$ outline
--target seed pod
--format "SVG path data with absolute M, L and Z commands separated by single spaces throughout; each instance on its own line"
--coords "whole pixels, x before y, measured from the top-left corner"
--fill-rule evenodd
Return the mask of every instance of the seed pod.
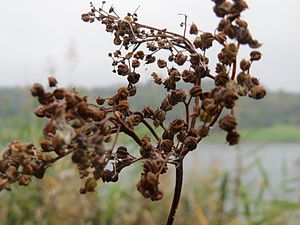
M 9 166 L 6 170 L 5 172 L 6 176 L 10 179 L 8 180 L 13 180 L 17 178 L 19 174 L 18 169 L 14 166 Z
M 189 92 L 192 97 L 200 96 L 202 93 L 202 88 L 198 85 L 195 86 L 190 89 L 190 92 Z
M 129 74 L 127 78 L 128 82 L 132 84 L 136 84 L 139 80 L 140 78 L 140 74 L 136 73 L 137 72 L 133 72 Z
M 113 41 L 114 44 L 117 45 L 117 46 L 122 44 L 122 41 L 118 35 L 116 35 Z
M 249 47 L 253 48 L 257 48 L 261 47 L 262 44 L 260 43 L 256 40 L 253 40 L 253 39 L 248 43 Z
M 173 144 L 173 142 L 169 139 L 165 139 L 161 141 L 159 145 L 159 148 L 160 150 L 166 152 L 164 153 L 168 153 L 172 150 Z
M 137 51 L 134 56 L 136 59 L 140 59 L 143 60 L 144 56 L 144 52 L 142 51 Z
M 136 94 L 137 90 L 136 86 L 132 86 L 128 88 L 129 94 L 129 96 L 134 96 Z
M 176 62 L 174 63 L 176 63 L 180 66 L 181 66 L 186 62 L 187 58 L 187 56 L 183 54 L 181 52 L 177 54 L 174 61 Z
M 227 37 L 225 33 L 223 32 L 221 32 L 219 33 L 215 35 L 214 34 L 214 39 L 218 41 L 221 45 L 224 45 L 227 39 Z
M 185 138 L 184 142 L 184 146 L 190 151 L 194 150 L 195 149 L 196 149 L 198 142 L 197 144 L 197 140 L 196 138 L 192 136 L 189 136 Z
M 165 68 L 167 66 L 167 62 L 165 60 L 161 59 L 159 59 L 158 61 L 157 59 L 157 64 L 159 68 Z
M 247 28 L 248 26 L 247 22 L 246 21 L 239 18 L 235 20 L 236 24 L 240 26 L 241 27 Z
M 230 146 L 231 145 L 235 145 L 239 143 L 240 138 L 240 134 L 235 130 L 231 130 L 230 133 L 229 131 L 226 137 L 226 139 Z
M 22 175 L 19 179 L 19 185 L 27 186 L 31 181 L 31 177 L 27 175 Z
M 228 74 L 226 73 L 220 73 L 216 76 L 215 77 L 214 81 L 216 86 L 226 86 L 226 84 L 229 80 Z
M 237 76 L 237 80 L 238 84 L 243 85 L 244 85 L 245 82 L 248 76 L 246 73 L 242 72 L 240 72 Z
M 205 123 L 207 123 L 211 122 L 212 118 L 208 113 L 202 110 L 200 113 L 200 120 Z
M 226 108 L 230 108 L 230 109 L 234 107 L 235 103 L 235 102 L 238 98 L 237 94 L 234 91 L 227 89 L 223 92 L 223 103 Z
M 251 62 L 247 60 L 243 59 L 242 61 L 241 59 L 240 66 L 241 70 L 245 71 L 249 70 L 250 66 L 251 66 Z
M 198 127 L 196 130 L 197 135 L 201 137 L 202 138 L 206 137 L 209 133 L 209 127 L 207 126 L 203 126 L 205 125 Z
M 195 47 L 196 48 L 200 48 L 201 44 L 201 37 L 199 36 L 197 36 L 194 41 L 193 43 Z
M 44 95 L 45 93 L 45 91 L 42 85 L 38 83 L 35 83 L 31 89 L 31 92 L 32 96 L 36 97 L 40 97 Z
M 236 37 L 238 42 L 241 44 L 248 44 L 252 39 L 252 37 L 248 29 L 243 27 L 239 27 L 237 33 L 237 37 Z
M 116 152 L 116 154 L 119 159 L 123 159 L 128 157 L 129 154 L 126 147 L 122 146 L 118 147 L 118 148 Z
M 4 189 L 10 190 L 10 185 L 8 179 L 4 178 L 3 179 L 0 175 L 0 191 Z
M 256 85 L 257 86 L 252 87 L 250 92 L 249 97 L 256 99 L 260 99 L 264 98 L 265 94 L 266 96 L 266 91 L 264 87 Z
M 136 68 L 140 66 L 140 63 L 138 59 L 134 59 L 134 61 L 133 59 L 131 64 L 133 68 Z
M 142 112 L 145 118 L 150 118 L 154 115 L 154 111 L 153 110 L 150 106 L 147 106 L 143 108 Z
M 117 71 L 119 75 L 124 75 L 122 76 L 128 75 L 130 71 L 128 66 L 125 64 L 119 64 L 118 67 Z
M 53 77 L 48 77 L 49 86 L 51 87 L 55 87 L 57 83 L 57 80 Z
M 219 127 L 224 130 L 228 132 L 229 132 L 234 129 L 236 128 L 237 124 L 236 118 L 233 115 L 229 114 L 228 114 L 223 117 L 223 118 L 219 120 Z
M 196 25 L 196 24 L 193 23 L 190 28 L 190 32 L 189 30 L 190 34 L 192 34 L 197 35 L 198 33 L 198 29 Z
M 96 100 L 97 104 L 99 105 L 103 105 L 105 103 L 105 99 L 101 97 L 97 97 Z
M 65 95 L 66 91 L 64 88 L 58 88 L 54 90 L 53 93 L 54 97 L 59 100 L 63 99 Z
M 258 51 L 252 51 L 250 54 L 250 58 L 251 56 L 250 60 L 252 61 L 256 61 L 261 59 L 261 53 Z
M 151 64 L 151 63 L 155 62 L 156 58 L 155 56 L 151 55 L 147 55 L 145 59 L 146 60 L 146 64 Z
M 90 22 L 91 18 L 92 19 L 89 15 L 90 14 L 84 13 L 86 14 L 82 14 L 81 19 L 85 22 Z

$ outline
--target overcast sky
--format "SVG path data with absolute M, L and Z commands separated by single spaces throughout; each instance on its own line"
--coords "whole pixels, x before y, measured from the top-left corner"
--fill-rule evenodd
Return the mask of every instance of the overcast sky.
M 104 27 L 100 23 L 88 24 L 81 21 L 81 14 L 89 10 L 89 0 L 0 0 L 0 86 L 30 85 L 35 82 L 45 83 L 48 76 L 53 75 L 57 77 L 61 85 L 69 85 L 93 87 L 98 86 L 107 86 L 125 80 L 111 73 L 111 60 L 107 57 L 107 53 L 114 50 L 112 42 L 112 35 L 104 31 Z M 300 33 L 299 29 L 300 13 L 300 1 L 294 0 L 248 0 L 249 9 L 244 13 L 244 17 L 248 22 L 252 35 L 264 44 L 261 50 L 263 54 L 262 60 L 254 65 L 252 72 L 254 76 L 258 76 L 263 84 L 268 88 L 274 90 L 282 89 L 300 93 L 300 79 L 299 68 L 300 64 L 299 47 Z M 177 14 L 184 13 L 188 15 L 188 24 L 195 22 L 201 30 L 212 31 L 218 22 L 212 11 L 213 2 L 209 0 L 142 0 L 107 0 L 106 7 L 114 5 L 118 14 L 124 16 L 128 11 L 132 12 L 140 5 L 138 12 L 140 22 L 182 33 L 182 29 L 179 25 L 183 18 Z M 250 52 L 245 46 L 242 50 L 243 57 Z M 147 77 L 151 71 L 143 71 L 143 77 Z M 101 1 L 95 0 L 95 5 L 101 5 Z

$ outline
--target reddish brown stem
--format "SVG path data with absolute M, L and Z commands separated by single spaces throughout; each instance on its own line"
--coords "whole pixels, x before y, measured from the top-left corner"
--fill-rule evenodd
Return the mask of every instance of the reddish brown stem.
M 176 167 L 176 180 L 175 187 L 172 204 L 171 207 L 166 225 L 172 225 L 174 221 L 176 212 L 177 210 L 181 194 L 182 185 L 183 181 L 183 161 L 181 160 L 180 159 L 178 167 Z

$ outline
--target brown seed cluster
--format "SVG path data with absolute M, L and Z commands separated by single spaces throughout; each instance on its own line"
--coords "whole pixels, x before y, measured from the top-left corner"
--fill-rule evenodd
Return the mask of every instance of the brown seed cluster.
M 0 190 L 9 188 L 12 183 L 17 182 L 21 185 L 28 185 L 32 176 L 42 178 L 47 168 L 60 159 L 70 155 L 73 163 L 77 166 L 80 177 L 85 179 L 84 185 L 79 190 L 82 194 L 95 191 L 99 179 L 105 182 L 116 182 L 122 169 L 138 161 L 143 161 L 143 168 L 137 189 L 143 196 L 152 200 L 159 200 L 164 196 L 159 187 L 159 176 L 166 172 L 169 164 L 179 165 L 188 153 L 196 149 L 200 141 L 209 135 L 210 131 L 217 122 L 222 130 L 227 131 L 226 140 L 231 145 L 239 144 L 240 135 L 237 130 L 238 123 L 235 116 L 236 103 L 240 97 L 247 95 L 254 99 L 261 99 L 266 95 L 266 91 L 260 84 L 259 80 L 249 72 L 253 64 L 261 58 L 261 53 L 256 50 L 251 51 L 248 59 L 239 59 L 239 49 L 245 45 L 251 48 L 260 48 L 259 42 L 252 38 L 246 21 L 242 20 L 241 13 L 249 7 L 244 0 L 227 1 L 223 0 L 214 0 L 215 5 L 213 9 L 220 21 L 214 33 L 201 31 L 196 24 L 192 24 L 189 31 L 190 37 L 139 23 L 137 13 L 128 13 L 124 18 L 120 18 L 111 7 L 108 11 L 91 5 L 91 11 L 82 15 L 83 22 L 99 22 L 105 26 L 105 30 L 113 36 L 113 43 L 118 49 L 108 54 L 112 61 L 113 73 L 128 80 L 128 86 L 119 88 L 112 97 L 99 96 L 96 100 L 96 104 L 89 103 L 87 96 L 81 96 L 75 89 L 69 90 L 59 87 L 55 78 L 49 77 L 49 91 L 40 84 L 34 84 L 31 92 L 41 105 L 34 110 L 35 116 L 48 119 L 43 131 L 44 136 L 38 148 L 31 144 L 25 145 L 14 141 L 4 153 L 0 165 Z M 137 84 L 143 71 L 143 67 L 149 64 L 157 65 L 158 71 L 150 71 L 155 85 L 162 85 L 168 93 L 162 97 L 162 103 L 155 108 L 145 105 L 140 112 L 131 108 L 128 99 L 138 94 Z M 137 145 L 136 151 L 130 155 L 125 146 L 118 146 L 118 138 L 121 133 L 129 136 Z M 214 68 L 210 68 L 206 52 L 216 44 L 222 47 L 217 55 L 218 61 Z M 168 112 L 178 105 L 185 108 L 185 117 L 168 118 Z M 145 126 L 150 132 L 141 138 L 136 131 L 136 126 Z M 202 85 L 203 79 L 211 79 L 215 86 L 207 91 Z M 178 82 L 190 84 L 188 89 L 184 90 L 178 88 Z M 156 128 L 162 128 L 163 132 L 160 136 Z M 222 111 L 226 111 L 225 116 L 220 119 Z

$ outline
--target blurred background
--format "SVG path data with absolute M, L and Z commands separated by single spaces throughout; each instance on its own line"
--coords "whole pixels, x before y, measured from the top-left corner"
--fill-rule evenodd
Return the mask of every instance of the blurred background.
M 175 224 L 224 225 L 280 225 L 284 224 L 299 225 L 300 207 L 300 80 L 298 65 L 300 32 L 297 28 L 299 19 L 300 2 L 289 0 L 284 1 L 270 0 L 261 1 L 247 0 L 250 9 L 245 12 L 244 17 L 247 21 L 254 37 L 264 44 L 261 49 L 263 56 L 262 60 L 253 65 L 252 75 L 259 77 L 261 82 L 268 90 L 268 95 L 261 101 L 240 97 L 237 110 L 240 132 L 242 136 L 240 146 L 230 147 L 226 144 L 224 132 L 215 127 L 212 133 L 186 160 L 183 193 Z M 81 21 L 81 14 L 89 11 L 89 1 L 83 0 L 47 0 L 1 1 L 0 19 L 0 151 L 5 149 L 12 140 L 39 143 L 45 121 L 34 116 L 32 112 L 38 103 L 30 95 L 29 87 L 36 82 L 47 84 L 47 76 L 55 76 L 62 87 L 75 87 L 87 95 L 92 103 L 97 96 L 110 97 L 121 85 L 126 83 L 126 79 L 112 73 L 111 60 L 107 57 L 108 53 L 114 51 L 111 34 L 105 33 L 103 26 L 97 23 L 87 24 Z M 0 225 L 16 224 L 24 225 L 81 224 L 92 225 L 147 224 L 152 225 L 161 224 L 166 219 L 172 197 L 173 178 L 174 174 L 172 169 L 162 177 L 161 187 L 165 194 L 164 199 L 156 203 L 146 200 L 135 190 L 141 169 L 141 164 L 122 172 L 120 181 L 115 184 L 100 184 L 96 193 L 80 196 L 79 189 L 83 182 L 77 176 L 76 168 L 66 159 L 54 166 L 43 180 L 34 180 L 27 188 L 12 186 L 12 192 L 0 192 Z M 182 33 L 184 29 L 179 25 L 184 19 L 180 14 L 184 13 L 188 15 L 188 26 L 195 22 L 201 30 L 213 31 L 218 22 L 212 12 L 213 2 L 206 0 L 195 1 L 189 0 L 142 1 L 138 0 L 118 1 L 106 1 L 106 7 L 114 6 L 119 15 L 125 16 L 127 12 L 133 12 L 140 6 L 137 12 L 140 22 Z M 141 71 L 142 79 L 139 88 L 142 92 L 132 99 L 133 108 L 139 109 L 145 105 L 158 106 L 165 95 L 165 91 L 153 84 L 150 78 L 151 67 Z M 138 148 L 124 137 L 121 141 L 134 151 Z M 248 58 L 249 49 L 241 48 L 241 58 Z M 216 61 L 214 54 L 218 50 L 212 50 L 210 65 L 214 65 Z M 94 1 L 95 5 L 101 6 L 103 1 Z M 146 131 L 142 129 L 138 132 L 143 136 Z M 182 112 L 179 107 L 176 111 L 180 116 Z

